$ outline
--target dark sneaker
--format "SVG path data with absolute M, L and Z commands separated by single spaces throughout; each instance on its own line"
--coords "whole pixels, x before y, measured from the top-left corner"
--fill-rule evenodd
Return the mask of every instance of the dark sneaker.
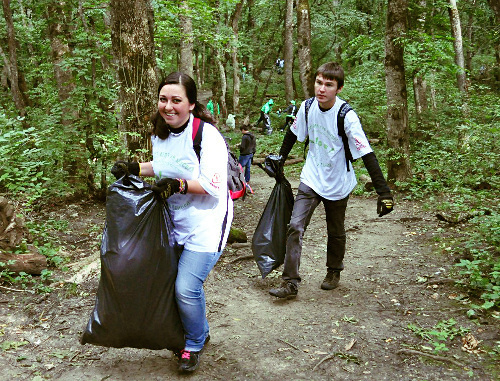
M 198 368 L 199 364 L 199 362 L 200 352 L 190 351 L 186 350 L 182 350 L 181 355 L 179 361 L 179 370 L 185 372 L 193 372 Z
M 179 362 L 179 371 L 192 372 L 198 368 L 200 356 L 205 347 L 210 340 L 210 335 L 207 336 L 204 342 L 204 347 L 199 352 L 183 350 L 178 351 L 174 351 L 174 355 L 178 358 Z
M 289 299 L 294 298 L 297 296 L 298 290 L 298 286 L 293 283 L 289 281 L 286 281 L 282 283 L 281 287 L 275 289 L 271 289 L 269 292 L 271 295 L 280 298 L 284 298 Z
M 340 278 L 340 271 L 333 270 L 329 268 L 321 286 L 321 289 L 327 290 L 331 290 L 337 288 L 339 284 Z

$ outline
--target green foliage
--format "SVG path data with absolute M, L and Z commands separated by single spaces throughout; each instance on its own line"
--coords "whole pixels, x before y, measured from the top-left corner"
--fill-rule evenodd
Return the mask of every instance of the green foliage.
M 473 304 L 471 308 L 486 310 L 500 307 L 500 215 L 496 212 L 490 215 L 478 216 L 471 220 L 471 229 L 466 232 L 466 239 L 465 244 L 471 259 L 461 259 L 457 266 L 460 270 L 460 274 L 465 277 L 464 285 L 469 289 L 479 294 L 479 298 L 484 302 L 481 305 Z
M 53 291 L 53 290 L 50 286 L 46 285 L 54 281 L 53 276 L 53 272 L 46 269 L 42 270 L 42 272 L 39 277 L 34 277 L 33 275 L 25 273 L 26 272 L 15 273 L 11 271 L 6 268 L 7 263 L 0 262 L 0 282 L 4 283 L 8 283 L 14 285 L 23 290 L 28 290 L 33 293 L 49 293 Z
M 431 350 L 435 353 L 437 353 L 449 350 L 445 342 L 452 341 L 455 337 L 464 335 L 470 330 L 462 327 L 456 327 L 457 323 L 453 318 L 439 322 L 433 327 L 427 328 L 423 328 L 414 324 L 409 324 L 407 328 L 423 339 L 429 344 L 434 347 L 428 347 L 424 344 L 422 348 Z
M 39 131 L 33 127 L 26 129 L 22 128 L 22 120 L 18 118 L 16 119 L 9 118 L 4 114 L 0 114 L 0 188 L 3 192 L 18 193 L 24 194 L 28 199 L 28 201 L 41 197 L 47 190 L 43 183 L 49 179 L 44 173 L 44 169 L 49 162 L 50 158 L 44 147 L 47 142 L 47 136 L 46 131 Z

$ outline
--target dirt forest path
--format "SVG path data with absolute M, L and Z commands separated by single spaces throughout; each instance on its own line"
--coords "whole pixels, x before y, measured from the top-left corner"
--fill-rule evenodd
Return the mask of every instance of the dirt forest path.
M 206 283 L 208 316 L 211 327 L 211 340 L 203 354 L 200 369 L 192 375 L 178 375 L 173 354 L 169 350 L 118 349 L 79 344 L 79 339 L 92 310 L 99 277 L 99 240 L 104 224 L 104 206 L 88 202 L 59 207 L 47 218 L 69 220 L 68 229 L 59 236 L 72 263 L 62 277 L 69 282 L 54 285 L 58 290 L 46 295 L 0 290 L 0 380 L 126 381 L 179 380 L 493 380 L 499 369 L 482 349 L 494 347 L 499 338 L 497 325 L 486 319 L 477 324 L 465 317 L 466 306 L 457 301 L 457 290 L 446 281 L 454 260 L 444 250 L 436 255 L 437 241 L 432 239 L 441 225 L 430 212 L 422 211 L 416 204 L 399 200 L 394 212 L 382 218 L 376 216 L 376 197 L 351 197 L 346 222 L 348 232 L 347 253 L 339 289 L 331 291 L 320 290 L 319 286 L 325 274 L 326 230 L 322 205 L 317 209 L 305 237 L 301 268 L 303 280 L 296 300 L 282 301 L 269 296 L 268 289 L 280 283 L 280 271 L 275 271 L 262 280 L 249 245 L 229 245 Z M 457 321 L 457 327 L 465 327 L 481 343 L 474 354 L 462 350 L 461 336 L 445 342 L 449 350 L 434 357 L 410 352 L 414 350 L 430 353 L 431 344 L 418 337 L 407 328 L 410 323 L 428 330 L 437 323 L 452 318 Z M 236 202 L 234 226 L 244 229 L 250 239 L 275 182 L 260 169 L 253 167 L 251 181 L 255 194 Z M 295 192 L 298 179 L 290 179 Z

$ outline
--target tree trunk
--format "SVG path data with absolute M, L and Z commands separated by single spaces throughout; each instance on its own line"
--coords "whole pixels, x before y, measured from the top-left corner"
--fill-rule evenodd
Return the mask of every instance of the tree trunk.
M 30 239 L 28 229 L 25 227 L 24 218 L 16 212 L 14 204 L 0 195 L 0 270 L 5 268 L 16 273 L 24 272 L 29 274 L 40 275 L 41 271 L 47 268 L 47 261 L 45 256 L 40 254 L 35 246 L 28 245 L 29 254 L 15 254 L 10 252 L 17 247 L 24 241 Z
M 294 0 L 286 0 L 285 26 L 284 29 L 284 61 L 285 83 L 285 96 L 287 105 L 293 98 L 293 6 Z
M 21 244 L 24 238 L 28 236 L 29 232 L 24 223 L 24 219 L 17 215 L 15 207 L 11 202 L 4 197 L 0 195 L 0 249 L 5 250 L 11 249 Z
M 427 84 L 425 79 L 419 68 L 416 68 L 413 74 L 413 86 L 415 109 L 418 130 L 416 134 L 417 138 L 424 138 L 424 132 L 427 128 L 428 124 L 425 119 L 422 118 L 422 114 L 426 113 L 428 108 L 427 95 Z M 419 16 L 417 22 L 418 23 L 417 30 L 422 33 L 425 33 L 425 26 L 426 16 L 425 12 Z M 424 10 L 426 9 L 426 0 L 418 0 L 419 7 Z
M 181 71 L 190 76 L 193 77 L 193 42 L 194 38 L 193 35 L 192 18 L 190 14 L 190 10 L 188 2 L 185 0 L 183 0 L 180 5 L 180 11 L 179 18 L 181 31 L 180 46 L 180 71 Z
M 233 33 L 232 57 L 233 75 L 233 113 L 238 115 L 239 111 L 240 91 L 240 77 L 238 57 L 238 25 L 241 15 L 243 7 L 243 0 L 239 0 L 237 4 L 231 20 Z
M 469 12 L 468 17 L 468 22 L 466 27 L 466 31 L 468 43 L 468 48 L 466 52 L 465 59 L 465 67 L 470 76 L 473 71 L 472 66 L 472 62 L 473 58 L 476 53 L 477 49 L 475 49 L 474 44 L 474 40 L 473 42 L 475 36 L 474 31 L 474 14 Z M 476 0 L 470 0 L 470 5 L 475 8 L 476 5 Z
M 311 97 L 314 93 L 314 73 L 312 68 L 311 51 L 311 25 L 309 4 L 309 0 L 297 0 L 297 35 L 300 77 L 305 99 Z
M 495 67 L 493 71 L 495 79 L 497 83 L 497 87 L 500 82 L 500 33 L 496 33 L 495 42 L 494 41 L 495 49 L 495 53 L 496 63 Z M 495 15 L 495 18 L 497 25 L 500 25 L 500 0 L 488 0 L 488 2 Z
M 406 81 L 405 82 L 404 49 L 402 43 L 397 40 L 405 35 L 407 27 L 407 22 L 408 4 L 407 0 L 388 0 L 387 17 L 385 43 L 386 55 L 385 59 L 386 81 L 387 104 L 388 108 L 387 121 L 387 132 L 388 144 L 391 152 L 388 161 L 388 180 L 392 182 L 395 181 L 404 181 L 408 179 L 411 173 L 409 157 L 409 134 Z
M 8 74 L 10 82 L 10 87 L 14 103 L 21 117 L 26 116 L 26 103 L 20 87 L 20 75 L 17 60 L 17 43 L 14 25 L 13 23 L 12 12 L 10 5 L 10 0 L 3 0 L 3 11 L 6 24 L 9 62 L 8 60 Z
M 128 0 L 110 0 L 111 20 L 111 35 L 113 55 L 118 74 L 120 86 L 120 97 L 119 102 L 122 106 L 120 116 L 120 129 L 124 134 L 129 154 L 133 155 L 137 150 L 146 146 L 149 139 L 148 131 L 150 130 L 149 119 L 156 107 L 157 90 L 158 80 L 156 74 L 156 64 L 154 40 L 154 23 L 153 12 L 150 1 Z M 126 133 L 138 133 L 137 137 Z
M 64 68 L 64 64 L 71 54 L 70 48 L 67 42 L 72 40 L 68 27 L 72 16 L 68 17 L 65 3 L 60 1 L 53 1 L 47 5 L 46 17 L 48 28 L 48 35 L 50 42 L 55 81 L 57 86 L 58 98 L 62 106 L 60 123 L 63 129 L 62 133 L 66 140 L 65 149 L 65 153 L 62 164 L 64 169 L 68 175 L 68 181 L 71 183 L 77 183 L 78 163 L 77 156 L 74 154 L 76 145 L 79 145 L 80 137 L 73 130 L 73 123 L 78 117 L 76 110 L 69 101 L 71 95 L 75 88 L 75 84 L 71 71 Z
M 417 126 L 418 130 L 416 136 L 416 137 L 421 139 L 426 137 L 425 130 L 427 130 L 428 124 L 425 119 L 421 116 L 427 113 L 428 108 L 427 95 L 427 84 L 423 76 L 417 70 L 413 77 L 413 90 L 414 94 L 415 110 L 417 122 Z
M 454 40 L 453 43 L 455 55 L 455 63 L 457 67 L 457 71 L 456 75 L 457 79 L 457 84 L 459 91 L 464 95 L 467 91 L 466 78 L 464 58 L 463 48 L 461 27 L 459 15 L 456 3 L 456 0 L 449 0 L 450 7 L 449 8 L 449 12 L 451 27 L 452 36 Z
M 225 68 L 222 61 L 222 52 L 217 48 L 217 53 L 215 58 L 216 62 L 216 65 L 219 77 L 220 89 L 220 95 L 219 99 L 220 105 L 220 111 L 221 115 L 218 117 L 222 117 L 224 121 L 228 115 L 226 98 L 227 88 L 227 82 Z M 214 114 L 218 111 L 214 110 Z
M 17 273 L 24 272 L 28 274 L 36 275 L 40 275 L 43 270 L 47 268 L 47 258 L 43 255 L 37 251 L 25 254 L 16 254 L 4 252 L 0 252 L 0 263 L 5 263 L 5 267 L 10 271 Z M 32 246 L 32 250 L 36 250 L 36 248 Z M 2 267 L 0 265 L 0 270 Z

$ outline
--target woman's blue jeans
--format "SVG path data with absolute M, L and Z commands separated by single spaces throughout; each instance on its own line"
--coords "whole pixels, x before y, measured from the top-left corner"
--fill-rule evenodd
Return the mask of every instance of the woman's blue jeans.
M 185 333 L 185 349 L 191 351 L 199 351 L 203 348 L 205 340 L 209 333 L 209 327 L 206 315 L 206 306 L 205 295 L 203 285 L 209 273 L 213 268 L 217 262 L 222 252 L 195 252 L 184 249 L 180 257 L 178 265 L 178 270 L 175 287 L 176 297 L 181 319 Z

